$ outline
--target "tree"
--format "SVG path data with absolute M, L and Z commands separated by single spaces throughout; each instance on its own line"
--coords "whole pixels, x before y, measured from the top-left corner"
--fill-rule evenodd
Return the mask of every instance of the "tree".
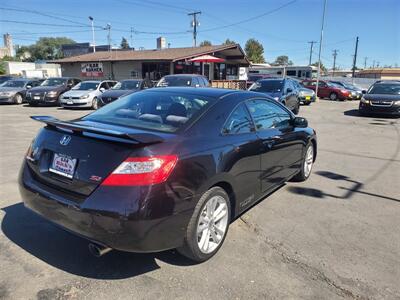
M 280 55 L 282 56 L 278 56 L 275 60 L 271 65 L 280 66 L 289 65 L 293 65 L 293 62 L 290 60 L 289 60 L 288 56 L 284 55 Z
M 74 44 L 75 42 L 74 40 L 64 37 L 41 37 L 35 44 L 28 46 L 24 46 L 19 48 L 17 52 L 17 57 L 25 56 L 23 54 L 29 53 L 31 57 L 23 59 L 26 61 L 47 60 L 52 60 L 62 58 L 63 56 L 61 49 L 61 46 L 65 44 Z
M 4 57 L 0 59 L 0 75 L 2 75 L 6 74 L 6 66 L 5 62 L 12 61 L 19 61 L 21 60 L 17 57 L 5 56 Z
M 231 41 L 228 37 L 223 44 L 224 45 L 229 45 L 236 44 L 236 42 L 232 40 Z
M 205 40 L 201 42 L 199 46 L 211 46 L 212 45 L 211 41 L 207 40 Z
M 129 49 L 130 47 L 128 42 L 126 38 L 122 37 L 121 43 L 120 45 L 121 49 Z
M 246 42 L 245 47 L 245 51 L 247 56 L 252 63 L 265 63 L 265 60 L 263 55 L 264 51 L 262 44 L 253 38 L 251 38 Z
M 322 72 L 326 72 L 327 71 L 326 67 L 322 64 L 322 61 L 320 67 Z M 318 62 L 314 62 L 314 63 L 310 65 L 313 66 L 314 66 L 318 68 Z

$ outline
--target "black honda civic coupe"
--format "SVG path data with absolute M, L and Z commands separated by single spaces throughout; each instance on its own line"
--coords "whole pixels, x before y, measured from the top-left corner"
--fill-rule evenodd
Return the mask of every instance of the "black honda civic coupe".
M 19 178 L 20 191 L 26 207 L 65 229 L 90 241 L 89 248 L 97 257 L 113 249 L 134 252 L 155 252 L 175 248 L 182 254 L 197 262 L 206 261 L 218 251 L 226 236 L 229 224 L 239 215 L 289 180 L 304 181 L 309 177 L 317 152 L 316 132 L 308 126 L 306 119 L 294 116 L 288 109 L 268 96 L 256 92 L 206 88 L 172 88 L 150 89 L 125 96 L 82 118 L 70 121 L 63 121 L 47 116 L 36 116 L 32 118 L 45 124 L 31 144 L 24 159 Z

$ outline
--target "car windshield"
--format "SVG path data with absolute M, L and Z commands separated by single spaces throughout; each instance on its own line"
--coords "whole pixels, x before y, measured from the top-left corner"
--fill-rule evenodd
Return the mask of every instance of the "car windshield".
M 390 84 L 374 84 L 370 89 L 368 92 L 368 94 L 384 94 L 399 95 L 400 93 L 400 84 L 392 84 L 388 83 Z
M 50 79 L 46 79 L 41 85 L 42 86 L 56 86 L 63 85 L 65 84 L 67 80 L 62 78 L 48 78 Z
M 17 80 L 10 80 L 8 81 L 7 81 L 2 84 L 1 83 L 1 87 L 13 87 L 22 88 L 24 87 L 26 83 L 25 81 Z
M 191 84 L 192 78 L 187 76 L 165 76 L 158 82 L 157 86 L 159 87 L 178 86 L 191 86 Z
M 268 93 L 277 92 L 281 92 L 283 85 L 283 80 L 262 80 L 255 82 L 249 89 L 249 90 L 259 92 L 270 92 Z
M 119 125 L 137 128 L 167 132 L 174 132 L 186 123 L 200 115 L 209 105 L 215 99 L 206 97 L 172 92 L 154 92 L 149 91 L 135 93 L 121 98 L 107 105 L 82 119 L 86 120 L 115 125 Z
M 125 81 L 119 82 L 112 87 L 111 89 L 114 90 L 136 90 L 140 88 L 141 81 L 139 80 L 128 80 L 130 81 Z
M 82 82 L 73 87 L 72 90 L 96 90 L 100 83 L 101 82 L 91 82 L 87 81 L 89 82 Z

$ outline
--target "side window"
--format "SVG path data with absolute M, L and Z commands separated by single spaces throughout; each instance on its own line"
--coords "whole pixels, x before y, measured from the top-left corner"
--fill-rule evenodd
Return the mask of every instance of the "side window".
M 102 82 L 99 88 L 99 89 L 103 88 L 107 90 L 108 88 L 107 82 Z
M 320 80 L 319 84 L 319 87 L 327 87 L 327 84 L 325 82 L 321 82 Z
M 77 79 L 73 79 L 73 84 L 74 86 L 81 82 L 81 80 Z
M 234 109 L 234 110 L 230 115 L 225 123 L 223 130 L 224 133 L 229 134 L 235 134 L 250 133 L 252 130 L 252 124 L 250 116 L 244 104 L 242 103 Z
M 192 86 L 196 86 L 194 87 L 199 86 L 200 86 L 200 85 L 199 81 L 197 77 L 193 77 L 192 80 Z
M 257 130 L 264 130 L 274 128 L 281 128 L 286 127 L 289 125 L 291 117 L 284 109 L 280 108 L 277 104 L 264 100 L 251 100 L 247 102 L 250 112 L 255 124 Z

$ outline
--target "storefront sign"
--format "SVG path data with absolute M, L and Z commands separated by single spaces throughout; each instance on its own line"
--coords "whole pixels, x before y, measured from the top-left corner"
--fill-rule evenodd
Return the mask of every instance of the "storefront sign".
M 102 77 L 104 76 L 103 69 L 103 64 L 101 63 L 82 63 L 81 66 L 81 77 Z

